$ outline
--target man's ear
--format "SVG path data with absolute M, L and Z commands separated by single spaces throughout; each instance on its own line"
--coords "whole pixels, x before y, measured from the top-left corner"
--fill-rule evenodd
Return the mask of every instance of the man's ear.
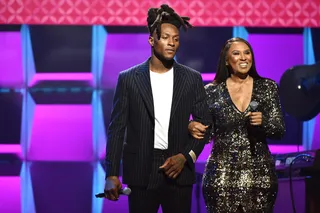
M 148 41 L 151 47 L 155 46 L 154 45 L 154 37 L 150 36 L 149 37 Z

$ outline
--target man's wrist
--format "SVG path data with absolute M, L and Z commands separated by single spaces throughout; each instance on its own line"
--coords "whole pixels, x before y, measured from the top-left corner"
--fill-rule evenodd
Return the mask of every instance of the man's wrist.
M 183 158 L 187 160 L 186 161 L 185 164 L 192 165 L 194 164 L 192 157 L 186 152 L 186 153 L 181 154 L 185 157 Z
M 107 175 L 106 180 L 116 180 L 120 178 L 117 176 L 108 176 Z
M 179 155 L 184 162 L 188 161 L 187 160 L 185 156 L 181 153 Z

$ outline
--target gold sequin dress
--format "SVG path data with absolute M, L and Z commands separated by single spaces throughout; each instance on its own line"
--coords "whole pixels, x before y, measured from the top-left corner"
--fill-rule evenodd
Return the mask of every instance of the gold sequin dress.
M 284 122 L 279 99 L 277 84 L 271 80 L 262 78 L 260 79 L 254 79 L 251 101 L 255 101 L 259 104 L 256 111 L 262 112 L 263 118 L 262 125 L 253 127 L 249 123 L 248 117 L 244 116 L 250 111 L 250 106 L 243 112 L 239 111 L 232 101 L 228 92 L 225 82 L 217 85 L 211 84 L 205 86 L 208 97 L 208 103 L 213 119 L 213 123 L 212 134 L 214 138 L 214 145 L 206 164 L 203 179 L 203 193 L 208 213 L 227 213 L 236 212 L 239 207 L 246 213 L 267 213 L 272 212 L 276 198 L 278 187 L 274 161 L 267 145 L 266 138 L 279 139 L 283 136 L 285 129 Z

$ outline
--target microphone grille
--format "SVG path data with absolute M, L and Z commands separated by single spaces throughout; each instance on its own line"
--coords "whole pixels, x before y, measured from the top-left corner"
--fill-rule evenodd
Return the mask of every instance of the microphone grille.
M 131 189 L 127 187 L 125 187 L 122 191 L 123 194 L 126 195 L 130 195 L 131 193 Z
M 249 105 L 251 109 L 252 110 L 256 110 L 259 104 L 257 104 L 259 103 L 255 101 L 251 101 Z

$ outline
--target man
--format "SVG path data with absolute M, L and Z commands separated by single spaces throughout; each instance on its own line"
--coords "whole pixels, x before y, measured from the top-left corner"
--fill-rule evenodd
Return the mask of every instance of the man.
M 122 186 L 118 178 L 121 156 L 123 161 L 123 181 L 131 188 L 132 192 L 129 196 L 129 212 L 134 213 L 157 213 L 160 204 L 164 213 L 176 213 L 180 212 L 187 213 L 191 211 L 192 185 L 195 181 L 194 163 L 201 152 L 207 139 L 197 140 L 192 138 L 188 132 L 188 124 L 191 113 L 194 120 L 208 123 L 208 110 L 205 91 L 200 73 L 176 62 L 174 58 L 179 46 L 179 29 L 182 25 L 185 29 L 192 26 L 188 23 L 189 17 L 181 17 L 171 8 L 167 5 L 161 5 L 161 8 L 149 8 L 147 21 L 150 35 L 148 40 L 152 51 L 151 57 L 145 62 L 120 73 L 115 93 L 110 123 L 107 135 L 106 174 L 105 194 L 108 199 L 117 200 Z M 123 144 L 126 133 L 126 142 Z

